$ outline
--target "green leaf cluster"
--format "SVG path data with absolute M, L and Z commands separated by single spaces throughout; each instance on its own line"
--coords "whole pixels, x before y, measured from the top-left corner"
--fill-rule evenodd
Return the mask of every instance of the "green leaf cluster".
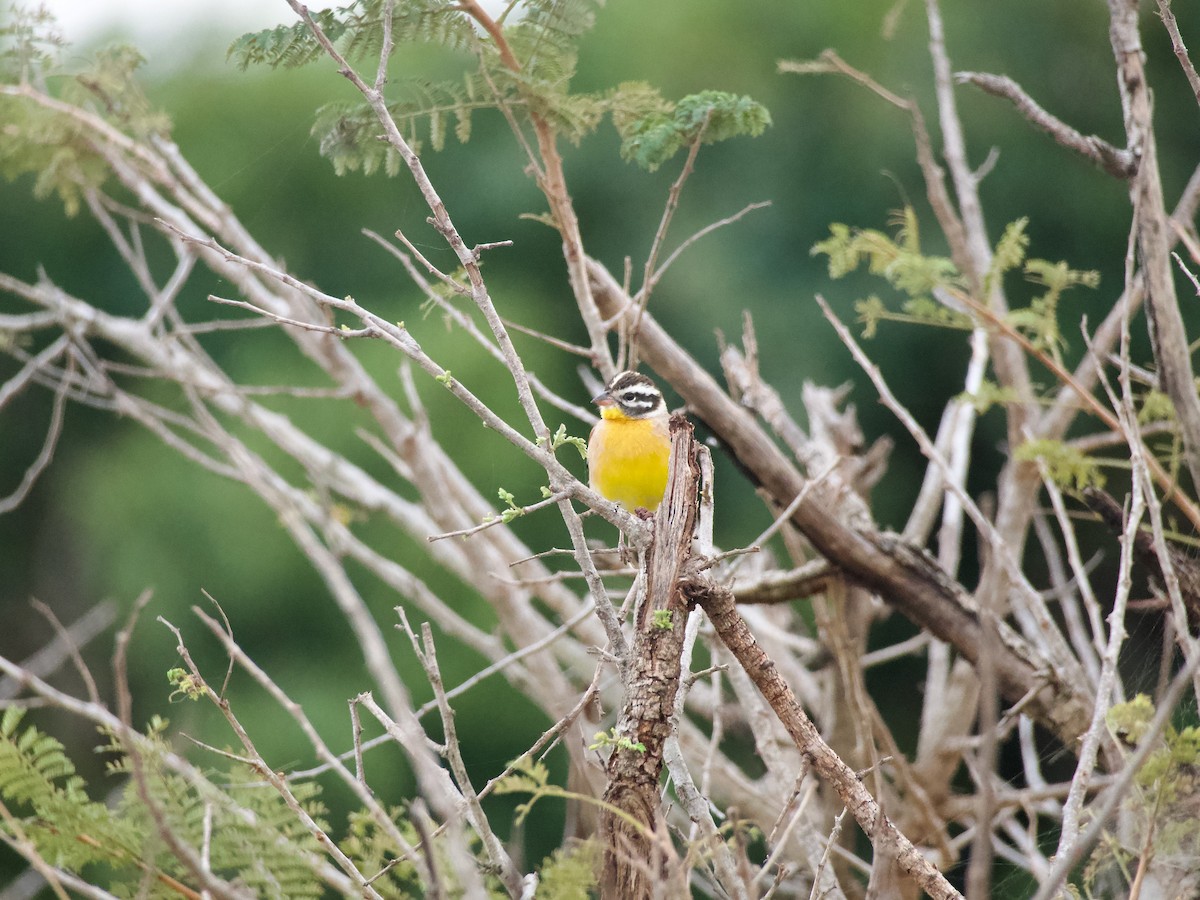
M 1081 491 L 1087 487 L 1102 487 L 1105 482 L 1098 460 L 1061 441 L 1046 439 L 1029 440 L 1018 447 L 1013 455 L 1016 460 L 1030 462 L 1042 460 L 1049 476 L 1057 485 L 1068 490 Z
M 899 312 L 893 311 L 875 294 L 857 302 L 855 308 L 865 337 L 874 337 L 880 322 L 886 320 L 964 329 L 970 329 L 974 322 L 967 314 L 934 299 L 934 291 L 945 288 L 960 289 L 965 282 L 950 258 L 925 254 L 921 251 L 918 220 L 913 209 L 907 206 L 892 218 L 896 233 L 894 238 L 881 230 L 853 228 L 840 222 L 830 225 L 830 236 L 811 247 L 811 254 L 828 256 L 828 270 L 831 278 L 840 279 L 865 265 L 870 274 L 884 278 L 891 287 L 908 296 Z
M 741 135 L 758 136 L 772 123 L 767 108 L 747 96 L 712 90 L 686 96 L 675 103 L 668 102 L 652 88 L 642 83 L 622 84 L 609 98 L 606 105 L 612 110 L 613 123 L 622 139 L 620 150 L 622 158 L 650 171 L 655 170 L 681 150 L 698 140 L 707 145 Z
M 574 842 L 555 851 L 543 861 L 539 871 L 539 883 L 537 894 L 538 900 L 586 900 L 593 895 L 596 882 L 595 873 L 601 861 L 601 854 L 597 842 L 590 840 Z
M 1132 795 L 1130 801 L 1147 829 L 1153 829 L 1155 851 L 1159 853 L 1195 855 L 1200 849 L 1200 822 L 1193 813 L 1200 786 L 1200 728 L 1193 726 L 1178 728 L 1168 724 L 1161 738 L 1161 745 L 1152 750 L 1135 777 L 1141 794 Z M 1146 738 L 1155 710 L 1153 702 L 1143 693 L 1127 702 L 1113 706 L 1106 715 L 1106 723 L 1112 733 L 1127 745 L 1136 746 Z
M 40 75 L 56 66 L 65 41 L 58 29 L 54 15 L 43 5 L 25 6 L 14 4 L 11 10 L 11 20 L 6 24 L 0 25 L 0 76 L 4 81 L 24 84 L 39 80 Z
M 1153 422 L 1175 422 L 1175 407 L 1168 394 L 1161 391 L 1152 389 L 1148 391 L 1142 396 L 1137 415 L 1138 423 L 1147 424 Z
M 1039 259 L 1030 259 L 1025 263 L 1024 274 L 1029 282 L 1046 288 L 1045 292 L 1032 300 L 1028 307 L 1009 311 L 1008 322 L 1029 336 L 1036 349 L 1048 351 L 1055 360 L 1061 362 L 1061 352 L 1068 346 L 1059 328 L 1057 313 L 1060 299 L 1065 291 L 1076 286 L 1095 288 L 1099 283 L 1099 272 L 1073 270 L 1063 261 L 1053 263 Z
M 855 307 L 865 337 L 874 337 L 882 320 L 968 329 L 975 323 L 962 304 L 955 304 L 955 294 L 967 291 L 967 283 L 949 258 L 921 253 L 917 217 L 910 206 L 893 216 L 896 237 L 875 229 L 859 229 L 840 223 L 831 224 L 829 237 L 813 246 L 810 253 L 827 255 L 829 276 L 838 280 L 865 265 L 870 274 L 882 277 L 896 290 L 908 296 L 897 313 L 875 294 L 856 302 Z M 1075 286 L 1096 287 L 1100 278 L 1097 272 L 1071 269 L 1066 263 L 1026 258 L 1029 242 L 1026 217 L 1010 223 L 993 251 L 992 263 L 984 279 L 984 295 L 1009 271 L 1022 267 L 1027 282 L 1047 288 L 1044 293 L 1034 298 L 1027 307 L 1011 310 L 1006 317 L 1010 325 L 1026 334 L 1035 348 L 1049 353 L 1059 362 L 1066 343 L 1058 326 L 1058 304 L 1065 291 Z
M 619 735 L 615 727 L 606 732 L 597 732 L 594 736 L 593 741 L 589 746 L 588 750 L 594 750 L 611 747 L 617 749 L 640 753 L 646 753 L 647 749 L 644 743 L 636 741 L 624 735 Z
M 273 68 L 296 68 L 323 58 L 325 52 L 306 21 L 299 20 L 293 23 L 242 35 L 232 43 L 227 52 L 228 59 L 244 70 L 253 65 L 263 65 Z M 417 43 L 433 43 L 458 49 L 469 48 L 475 36 L 468 21 L 455 4 L 437 0 L 407 0 L 394 6 L 391 23 L 393 41 L 398 45 Z M 309 12 L 312 20 L 337 49 L 349 60 L 358 60 L 377 55 L 382 51 L 384 3 L 380 0 L 355 0 L 347 6 Z
M 830 237 L 814 245 L 810 251 L 812 255 L 825 254 L 828 258 L 828 269 L 831 278 L 838 279 L 856 270 L 865 263 L 870 273 L 885 278 L 892 287 L 914 298 L 928 296 L 935 287 L 962 285 L 962 279 L 950 258 L 921 253 L 918 220 L 912 207 L 906 207 L 893 216 L 892 223 L 896 230 L 895 238 L 879 230 L 853 228 L 840 222 L 830 225 Z
M 380 895 L 389 900 L 406 900 L 423 896 L 420 874 L 412 860 L 397 856 L 397 850 L 391 838 L 368 813 L 360 811 L 350 814 L 348 835 L 338 845 L 361 871 L 368 873 L 387 872 L 373 882 L 373 886 Z M 400 833 L 411 846 L 418 846 L 422 839 L 414 826 L 403 817 L 400 808 L 390 811 Z M 444 871 L 452 871 L 452 867 L 446 866 Z
M 1003 405 L 1017 401 L 1018 395 L 1014 388 L 999 385 L 995 382 L 984 378 L 976 392 L 959 394 L 958 399 L 971 403 L 978 414 L 982 415 L 995 405 Z
M 135 77 L 145 60 L 135 48 L 119 44 L 100 50 L 84 68 L 70 76 L 60 70 L 57 56 L 63 44 L 48 13 L 42 8 L 33 11 L 17 8 L 10 23 L 0 27 L 0 73 L 6 83 L 16 83 L 18 90 L 0 97 L 0 176 L 12 180 L 28 174 L 35 177 L 33 192 L 38 200 L 57 195 L 69 217 L 77 213 L 87 192 L 106 183 L 110 165 L 102 156 L 105 139 L 117 143 L 129 136 L 139 141 L 167 134 L 170 120 L 152 106 Z M 57 90 L 52 93 L 65 103 L 38 102 L 52 80 Z M 108 134 L 95 126 L 96 119 L 112 127 Z M 95 117 L 91 122 L 82 121 L 84 115 Z
M 106 767 L 112 776 L 128 776 L 113 805 L 92 801 L 61 743 L 30 724 L 23 727 L 24 709 L 11 706 L 0 719 L 0 798 L 13 816 L 0 824 L 9 839 L 20 829 L 45 859 L 90 881 L 103 880 L 117 897 L 179 897 L 176 882 L 187 884 L 192 877 L 163 841 L 160 820 L 177 838 L 196 848 L 208 844 L 213 873 L 224 880 L 237 881 L 264 897 L 320 897 L 322 884 L 313 866 L 323 858 L 316 842 L 279 797 L 252 769 L 238 764 L 221 774 L 222 790 L 205 781 L 203 788 L 165 767 L 168 749 L 161 736 L 167 722 L 154 719 L 145 739 L 140 741 L 136 763 L 122 743 L 111 735 L 101 749 L 114 755 Z M 319 819 L 324 812 L 315 783 L 294 783 L 293 792 L 309 814 Z M 156 810 L 153 814 L 142 796 L 142 789 Z
M 509 524 L 515 519 L 525 515 L 526 510 L 515 503 L 515 495 L 511 492 L 502 487 L 498 489 L 498 498 L 506 504 L 506 508 L 502 510 L 498 517 L 492 516 L 485 516 L 483 520 L 486 523 L 498 519 L 505 524 Z
M 587 445 L 584 439 L 567 433 L 565 424 L 560 424 L 549 441 L 551 452 L 556 453 L 561 447 L 569 445 L 574 447 L 583 459 L 586 459 L 587 451 Z M 540 446 L 547 442 L 544 438 L 539 437 L 536 442 Z
M 394 77 L 385 105 L 407 143 L 418 152 L 426 140 L 435 151 L 444 148 L 451 128 L 459 143 L 470 139 L 472 115 L 481 109 L 503 109 L 516 118 L 533 113 L 574 144 L 596 129 L 607 113 L 622 137 L 621 156 L 652 171 L 695 140 L 712 143 L 742 134 L 759 135 L 771 122 L 766 108 L 748 97 L 713 91 L 700 92 L 671 103 L 645 83 L 623 84 L 611 91 L 573 93 L 569 86 L 577 68 L 578 40 L 593 25 L 595 0 L 528 0 L 512 4 L 496 24 L 502 29 L 507 53 L 467 15 L 459 4 L 445 0 L 410 0 L 395 7 L 391 24 L 394 47 L 425 45 L 455 52 L 471 51 L 478 65 L 442 81 Z M 318 110 L 312 132 L 339 175 L 350 171 L 398 173 L 402 164 L 395 149 L 380 138 L 382 129 L 374 109 L 361 100 L 329 104 Z M 240 66 L 298 67 L 320 58 L 324 51 L 306 23 L 299 22 L 242 36 L 229 47 L 229 57 Z M 311 14 L 314 22 L 348 60 L 365 60 L 382 52 L 383 0 L 356 0 L 348 6 Z
M 528 793 L 532 795 L 528 801 L 519 805 L 516 809 L 515 823 L 520 825 L 527 816 L 536 802 L 543 797 L 567 797 L 571 795 L 560 787 L 551 783 L 549 769 L 543 761 L 534 759 L 527 754 L 510 763 L 510 772 L 498 780 L 494 792 L 498 795 L 516 793 Z

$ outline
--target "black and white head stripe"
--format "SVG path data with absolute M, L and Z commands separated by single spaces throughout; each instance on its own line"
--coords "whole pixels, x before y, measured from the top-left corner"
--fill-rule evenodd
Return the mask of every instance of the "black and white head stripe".
M 631 371 L 623 371 L 614 376 L 606 388 L 606 392 L 619 407 L 624 414 L 632 418 L 641 418 L 654 414 L 664 408 L 664 401 L 661 393 L 647 376 Z

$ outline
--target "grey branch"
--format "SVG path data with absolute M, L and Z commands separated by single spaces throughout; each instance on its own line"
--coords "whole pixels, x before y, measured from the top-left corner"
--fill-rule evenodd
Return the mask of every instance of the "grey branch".
M 955 75 L 957 83 L 974 85 L 987 93 L 1010 101 L 1019 113 L 1031 123 L 1052 137 L 1057 143 L 1082 155 L 1115 177 L 1124 180 L 1131 178 L 1137 169 L 1136 161 L 1130 150 L 1118 148 L 1094 135 L 1084 135 L 1043 108 L 1010 77 L 988 73 L 960 72 Z

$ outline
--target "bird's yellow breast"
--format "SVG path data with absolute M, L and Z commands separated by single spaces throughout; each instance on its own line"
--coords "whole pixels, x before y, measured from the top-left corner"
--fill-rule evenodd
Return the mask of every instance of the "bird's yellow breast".
M 612 408 L 603 408 L 601 421 L 593 428 L 587 452 L 591 486 L 605 497 L 632 511 L 640 507 L 653 511 L 659 506 L 666 487 L 670 448 L 669 432 L 663 419 L 631 419 Z

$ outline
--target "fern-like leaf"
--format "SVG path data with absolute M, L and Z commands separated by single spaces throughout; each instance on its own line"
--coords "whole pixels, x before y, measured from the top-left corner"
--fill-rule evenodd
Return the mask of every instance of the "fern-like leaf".
M 458 50 L 468 48 L 476 37 L 468 21 L 456 4 L 438 0 L 409 0 L 392 11 L 392 37 L 395 44 L 432 43 Z M 252 65 L 289 68 L 302 66 L 321 58 L 324 52 L 307 23 L 299 21 L 243 35 L 233 42 L 226 56 L 243 70 Z M 347 6 L 309 13 L 314 22 L 343 55 L 352 60 L 377 56 L 382 48 L 383 5 L 381 0 L 356 0 Z
M 747 96 L 740 96 L 718 91 L 704 91 L 683 98 L 669 110 L 653 109 L 646 115 L 630 120 L 613 120 L 622 139 L 620 152 L 623 158 L 651 171 L 655 170 L 683 148 L 699 138 L 703 143 L 714 143 L 741 135 L 759 136 L 771 123 L 770 115 L 765 107 Z

